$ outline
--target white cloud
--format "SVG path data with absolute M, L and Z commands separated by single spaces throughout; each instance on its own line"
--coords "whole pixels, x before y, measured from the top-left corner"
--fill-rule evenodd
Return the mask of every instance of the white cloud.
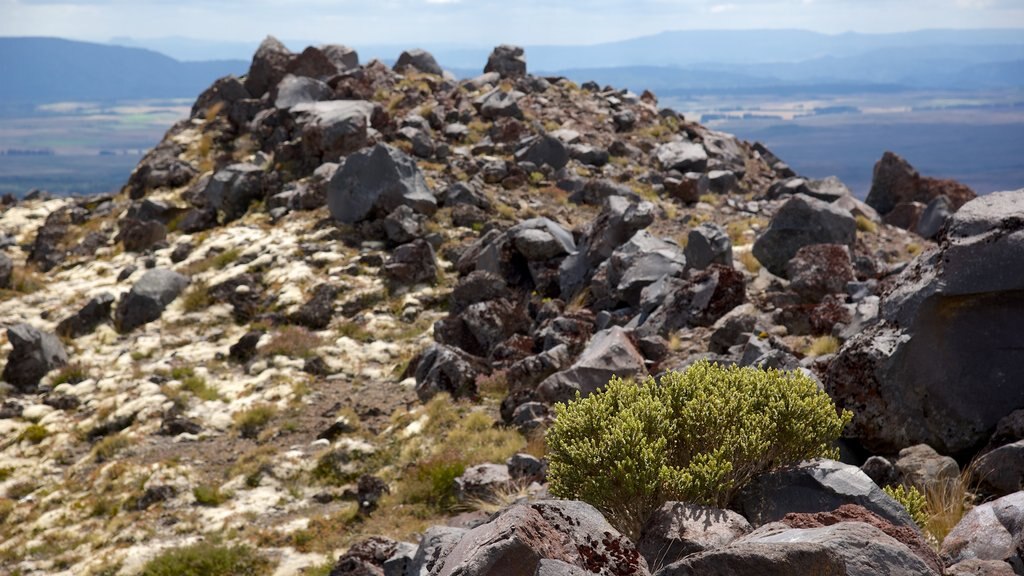
M 740 8 L 735 4 L 728 3 L 730 4 L 716 4 L 709 7 L 709 12 L 716 14 L 736 11 Z

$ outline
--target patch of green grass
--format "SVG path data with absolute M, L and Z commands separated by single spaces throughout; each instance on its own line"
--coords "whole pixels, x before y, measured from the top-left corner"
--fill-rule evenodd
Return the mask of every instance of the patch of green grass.
M 19 436 L 20 440 L 29 442 L 33 444 L 40 444 L 49 434 L 48 430 L 43 426 L 38 424 L 32 424 L 25 429 Z
M 256 439 L 259 434 L 269 423 L 277 413 L 277 409 L 273 406 L 268 404 L 254 406 L 246 410 L 236 413 L 233 418 L 236 427 L 243 438 Z
M 231 497 L 231 494 L 221 491 L 219 487 L 202 484 L 193 489 L 193 495 L 197 504 L 209 507 L 216 507 L 225 502 Z
M 0 482 L 6 481 L 13 473 L 14 469 L 10 467 L 0 467 Z
M 349 338 L 358 342 L 368 343 L 374 341 L 374 336 L 362 326 L 357 323 L 350 321 L 345 321 L 338 326 L 338 331 L 339 335 Z
M 194 545 L 166 550 L 146 564 L 140 576 L 264 576 L 270 574 L 272 566 L 270 560 L 251 547 L 241 545 L 227 546 L 203 542 Z

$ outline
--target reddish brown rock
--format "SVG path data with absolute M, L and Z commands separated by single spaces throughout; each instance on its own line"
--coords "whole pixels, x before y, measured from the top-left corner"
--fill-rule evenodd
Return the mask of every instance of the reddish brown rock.
M 918 202 L 926 205 L 935 198 L 943 195 L 947 196 L 954 211 L 967 202 L 977 197 L 974 191 L 968 187 L 955 181 L 923 177 L 904 159 L 896 154 L 887 151 L 874 168 L 872 187 L 865 202 L 883 215 L 890 213 L 900 204 L 914 202 Z
M 907 546 L 911 551 L 937 573 L 942 574 L 942 563 L 939 557 L 929 546 L 920 533 L 909 527 L 894 525 L 859 505 L 846 504 L 830 512 L 810 513 L 791 513 L 786 515 L 781 522 L 793 528 L 814 528 L 828 526 L 844 522 L 860 522 L 869 524 L 879 529 L 887 535 Z
M 787 265 L 787 274 L 791 281 L 790 288 L 806 302 L 818 302 L 827 295 L 844 293 L 847 283 L 856 280 L 848 246 L 836 244 L 812 244 L 801 248 Z

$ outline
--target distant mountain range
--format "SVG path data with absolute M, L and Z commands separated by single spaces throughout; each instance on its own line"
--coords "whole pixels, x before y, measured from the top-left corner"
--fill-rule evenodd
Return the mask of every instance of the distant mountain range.
M 830 35 L 798 30 L 754 30 L 746 31 L 676 31 L 624 41 L 583 46 L 533 46 L 526 49 L 530 71 L 564 75 L 578 81 L 590 80 L 638 90 L 651 89 L 665 96 L 689 93 L 838 93 L 916 89 L 966 90 L 1024 88 L 1024 30 L 933 30 L 894 34 L 853 34 Z M 48 38 L 0 38 L 0 103 L 187 97 L 194 97 L 220 75 L 244 73 L 257 43 L 234 43 L 176 38 L 145 40 L 118 38 L 116 42 L 133 46 L 117 46 Z M 444 67 L 463 77 L 479 74 L 491 47 L 427 46 Z M 356 46 L 364 62 L 374 57 L 393 62 L 404 46 Z M 296 51 L 313 42 L 289 42 Z M 204 53 L 221 60 L 194 61 Z
M 41 103 L 67 101 L 125 100 L 160 98 L 194 98 L 214 80 L 224 75 L 245 73 L 249 61 L 182 62 L 150 50 L 48 38 L 25 37 L 13 38 L 0 38 L 0 103 Z

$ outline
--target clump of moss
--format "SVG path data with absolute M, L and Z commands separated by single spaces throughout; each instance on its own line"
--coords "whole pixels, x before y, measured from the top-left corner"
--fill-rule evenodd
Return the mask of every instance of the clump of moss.
M 197 504 L 202 506 L 215 507 L 225 502 L 230 498 L 231 494 L 221 491 L 219 487 L 204 484 L 198 486 L 193 489 L 193 495 Z
M 22 441 L 26 441 L 32 444 L 39 444 L 46 438 L 49 436 L 49 431 L 44 426 L 37 424 L 32 424 L 22 431 L 21 435 L 19 437 Z

